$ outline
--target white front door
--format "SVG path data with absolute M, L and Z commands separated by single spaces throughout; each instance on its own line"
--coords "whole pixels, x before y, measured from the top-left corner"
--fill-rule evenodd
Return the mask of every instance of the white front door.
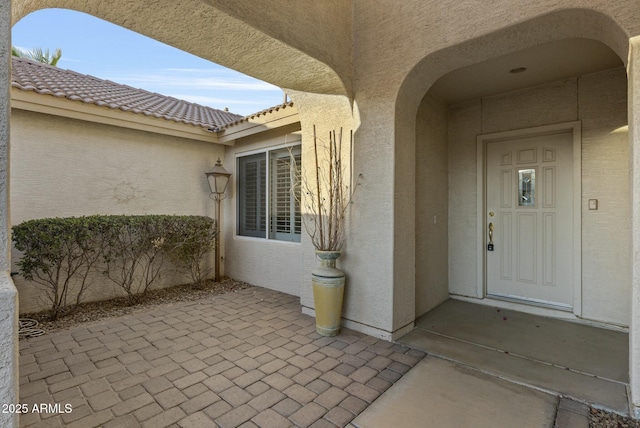
M 487 295 L 570 310 L 573 305 L 573 216 L 574 212 L 573 136 L 571 130 L 554 133 L 486 142 L 486 149 L 486 247 Z

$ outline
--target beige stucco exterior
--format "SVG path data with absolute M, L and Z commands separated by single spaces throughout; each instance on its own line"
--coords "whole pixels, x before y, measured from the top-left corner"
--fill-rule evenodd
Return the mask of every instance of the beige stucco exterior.
M 9 161 L 8 156 L 9 145 L 10 89 L 10 54 L 11 2 L 1 2 L 0 7 L 0 34 L 6 35 L 0 42 L 0 60 L 4 65 L 0 70 L 0 149 L 3 154 L 0 158 L 0 205 L 0 248 L 0 301 L 0 342 L 0 367 L 2 367 L 0 377 L 0 402 L 4 403 L 17 402 L 18 396 L 19 371 L 18 332 L 18 294 L 10 275 L 10 220 L 8 206 L 9 191 L 8 178 Z M 9 428 L 18 427 L 18 417 L 10 414 L 0 414 L 0 426 Z
M 416 316 L 420 316 L 441 303 L 449 297 L 449 261 L 451 257 L 449 253 L 450 243 L 448 237 L 450 218 L 456 215 L 455 211 L 449 213 L 451 202 L 456 200 L 456 194 L 450 187 L 448 157 L 450 152 L 455 155 L 455 147 L 449 143 L 451 133 L 448 125 L 450 114 L 448 106 L 443 102 L 432 96 L 426 96 L 417 112 L 416 137 L 416 216 L 419 220 L 416 225 L 416 293 L 415 306 Z M 458 251 L 457 257 L 465 256 Z
M 305 235 L 300 242 L 286 242 L 268 239 L 239 236 L 237 232 L 238 225 L 237 204 L 238 181 L 237 166 L 238 156 L 255 153 L 268 149 L 300 144 L 301 139 L 299 122 L 282 128 L 249 136 L 235 141 L 234 146 L 227 149 L 224 163 L 232 174 L 227 199 L 223 201 L 224 206 L 225 242 L 224 254 L 225 260 L 225 274 L 236 279 L 294 295 L 300 295 L 301 285 L 307 279 L 303 267 L 303 245 L 308 246 Z
M 11 119 L 11 174 L 13 200 L 10 211 L 13 224 L 37 218 L 79 216 L 97 214 L 122 214 L 131 215 L 150 214 L 201 215 L 214 216 L 214 202 L 208 197 L 209 189 L 204 173 L 210 169 L 218 158 L 224 158 L 224 146 L 217 144 L 69 118 L 14 108 Z M 42 310 L 41 291 L 17 274 L 14 278 L 20 297 L 20 312 L 24 313 Z M 119 291 L 106 277 L 98 275 L 86 296 L 86 300 L 98 300 L 118 295 Z M 188 282 L 188 278 L 175 274 L 169 269 L 157 286 Z M 14 249 L 13 262 L 19 258 Z
M 602 208 L 597 214 L 583 212 L 583 256 L 592 258 L 594 263 L 583 263 L 583 315 L 591 319 L 630 326 L 631 398 L 634 410 L 640 408 L 640 203 L 640 148 L 640 90 L 640 58 L 637 51 L 640 32 L 640 3 L 630 0 L 543 0 L 532 2 L 495 1 L 490 8 L 482 1 L 359 0 L 345 1 L 273 1 L 263 5 L 252 1 L 184 0 L 148 6 L 144 0 L 120 0 L 106 3 L 77 0 L 12 0 L 13 8 L 0 7 L 0 23 L 15 22 L 29 12 L 45 7 L 63 7 L 84 11 L 287 89 L 299 109 L 304 159 L 311 142 L 310 128 L 315 124 L 321 134 L 340 126 L 356 130 L 353 155 L 354 175 L 363 174 L 349 218 L 350 234 L 341 262 L 349 277 L 344 313 L 346 325 L 389 340 L 411 330 L 416 316 L 446 298 L 448 293 L 472 296 L 478 285 L 468 272 L 476 260 L 475 245 L 464 246 L 467 237 L 475 244 L 474 221 L 457 230 L 464 218 L 475 218 L 478 210 L 466 205 L 456 189 L 464 194 L 466 182 L 475 178 L 475 148 L 477 133 L 492 132 L 505 125 L 512 129 L 538 124 L 580 120 L 582 124 L 583 205 L 590 198 L 600 199 Z M 585 38 L 600 41 L 616 53 L 627 68 L 625 77 L 622 69 L 568 80 L 549 82 L 508 95 L 494 94 L 451 107 L 425 95 L 437 80 L 449 72 L 551 41 L 569 38 Z M 302 241 L 301 272 L 308 272 L 316 262 L 310 248 Z M 0 116 L 0 147 L 8 145 L 8 110 Z M 302 282 L 299 294 L 304 308 L 313 308 L 309 282 Z M 518 98 L 527 107 L 522 116 L 514 116 L 505 103 Z M 2 92 L 8 93 L 8 59 L 3 59 Z M 9 224 L 7 200 L 0 198 L 3 224 Z M 8 246 L 7 226 L 0 229 L 1 245 Z M 8 270 L 9 258 L 5 255 L 0 264 Z M 4 183 L 8 183 L 8 172 L 0 167 Z M 623 108 L 625 91 L 628 96 L 626 113 Z M 462 260 L 470 265 L 457 269 Z M 615 291 L 602 290 L 613 285 Z
M 36 218 L 88 215 L 95 213 L 104 214 L 144 214 L 213 215 L 213 202 L 208 197 L 209 189 L 204 173 L 212 167 L 218 158 L 224 158 L 224 146 L 154 133 L 133 130 L 27 111 L 14 108 L 12 112 L 12 163 L 11 174 L 14 203 L 10 206 L 13 224 Z M 42 177 L 52 177 L 46 181 Z
M 638 125 L 640 118 L 640 37 L 630 38 L 629 62 L 627 71 L 628 75 L 628 102 L 629 134 L 631 197 L 631 225 L 632 231 L 631 238 L 632 242 L 631 249 L 632 271 L 630 305 L 631 313 L 629 336 L 630 359 L 629 372 L 631 397 L 630 398 L 632 413 L 636 418 L 640 418 L 640 289 L 640 225 L 640 187 L 634 184 L 640 182 L 640 129 Z

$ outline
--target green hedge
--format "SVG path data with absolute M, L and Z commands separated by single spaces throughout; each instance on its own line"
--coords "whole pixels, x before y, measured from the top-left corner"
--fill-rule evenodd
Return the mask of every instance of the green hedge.
M 31 220 L 13 227 L 13 239 L 15 246 L 23 254 L 17 263 L 21 275 L 44 288 L 44 294 L 52 318 L 56 318 L 72 303 L 80 303 L 85 293 L 93 284 L 94 273 L 101 273 L 123 289 L 132 304 L 158 280 L 166 269 L 165 259 L 169 259 L 176 268 L 195 283 L 201 284 L 208 272 L 203 267 L 205 256 L 213 250 L 216 231 L 214 219 L 202 216 L 176 216 L 162 215 L 116 216 L 95 215 L 86 217 L 52 218 Z

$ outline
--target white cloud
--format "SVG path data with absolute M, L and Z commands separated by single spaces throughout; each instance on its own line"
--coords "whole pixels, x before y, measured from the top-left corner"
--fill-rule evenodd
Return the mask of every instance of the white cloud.
M 281 103 L 277 98 L 269 100 L 259 99 L 246 99 L 224 98 L 184 93 L 169 93 L 165 94 L 172 97 L 201 105 L 210 107 L 221 110 L 228 108 L 230 112 L 245 116 L 258 112 Z
M 120 83 L 136 87 L 147 87 L 151 85 L 162 88 L 212 90 L 255 91 L 282 91 L 279 87 L 252 78 L 247 76 L 224 76 L 214 71 L 197 69 L 167 69 L 151 72 L 141 71 L 111 72 L 104 78 Z M 167 93 L 166 89 L 163 93 Z
M 199 95 L 190 94 L 184 93 L 172 93 L 168 94 L 164 94 L 178 99 L 187 101 L 203 105 L 212 106 L 218 106 L 222 105 L 225 106 L 232 105 L 257 106 L 262 105 L 261 103 L 256 101 L 244 99 L 240 99 L 222 98 Z

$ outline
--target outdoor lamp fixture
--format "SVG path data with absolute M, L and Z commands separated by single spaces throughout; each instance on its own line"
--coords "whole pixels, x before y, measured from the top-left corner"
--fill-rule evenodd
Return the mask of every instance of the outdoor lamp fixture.
M 209 196 L 216 202 L 216 220 L 215 254 L 215 280 L 217 283 L 220 279 L 220 237 L 220 201 L 225 198 L 225 193 L 231 174 L 230 172 L 226 171 L 222 165 L 220 158 L 218 158 L 217 162 L 210 172 L 205 173 L 210 187 L 211 192 Z

